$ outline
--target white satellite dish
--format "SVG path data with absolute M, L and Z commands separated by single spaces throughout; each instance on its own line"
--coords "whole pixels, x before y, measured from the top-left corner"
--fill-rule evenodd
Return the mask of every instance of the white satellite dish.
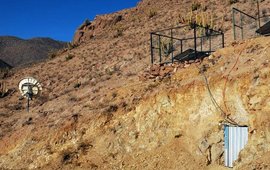
M 31 101 L 33 97 L 39 95 L 41 93 L 42 89 L 41 85 L 35 78 L 31 77 L 27 77 L 23 79 L 19 82 L 19 89 L 22 96 L 27 98 L 27 111 L 29 111 L 29 105 L 30 99 Z

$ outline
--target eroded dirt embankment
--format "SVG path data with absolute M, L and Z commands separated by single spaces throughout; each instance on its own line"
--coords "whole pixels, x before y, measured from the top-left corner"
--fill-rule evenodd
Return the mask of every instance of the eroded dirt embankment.
M 200 63 L 194 63 L 184 68 L 174 69 L 173 76 L 162 79 L 139 81 L 128 81 L 128 84 L 118 86 L 113 89 L 116 94 L 110 94 L 103 97 L 101 103 L 133 99 L 131 103 L 117 103 L 105 109 L 100 105 L 94 108 L 89 104 L 89 97 L 78 97 L 66 103 L 64 95 L 54 99 L 41 106 L 35 106 L 30 114 L 22 113 L 22 118 L 14 126 L 15 130 L 1 139 L 0 144 L 0 167 L 8 169 L 24 168 L 31 169 L 41 168 L 46 169 L 52 169 L 61 168 L 65 169 L 76 168 L 111 169 L 115 168 L 136 169 L 220 169 L 223 162 L 223 133 L 222 124 L 230 122 L 249 126 L 249 143 L 240 155 L 240 159 L 236 163 L 236 169 L 269 168 L 268 155 L 270 149 L 269 118 L 270 100 L 269 85 L 270 81 L 269 76 L 270 42 L 269 38 L 259 38 L 241 43 L 220 50 Z M 73 94 L 86 92 L 88 88 L 84 86 Z M 211 95 L 207 87 L 205 79 L 200 69 L 200 67 L 207 79 Z M 70 109 L 58 110 L 59 106 L 64 106 Z M 31 121 L 27 118 L 32 115 Z M 213 103 L 213 98 L 218 105 Z

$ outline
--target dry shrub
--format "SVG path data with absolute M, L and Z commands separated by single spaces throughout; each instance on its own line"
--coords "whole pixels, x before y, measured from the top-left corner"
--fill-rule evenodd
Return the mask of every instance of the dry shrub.
M 239 2 L 239 0 L 228 0 L 228 3 L 231 5 L 235 3 Z
M 66 61 L 68 61 L 74 58 L 75 56 L 72 54 L 68 54 L 65 58 Z
M 64 164 L 68 164 L 72 163 L 72 161 L 76 154 L 68 150 L 65 151 L 64 150 L 61 156 L 62 158 L 61 162 Z
M 52 51 L 48 53 L 48 58 L 51 59 L 55 58 L 57 56 L 57 52 L 56 51 Z
M 74 88 L 79 88 L 81 86 L 81 82 L 78 82 L 74 84 L 73 87 Z
M 9 75 L 9 69 L 0 69 L 0 79 L 3 79 L 8 77 Z
M 118 106 L 116 105 L 110 105 L 107 109 L 106 111 L 110 113 L 116 112 L 118 110 Z
M 83 141 L 85 142 L 80 142 L 78 146 L 78 150 L 82 152 L 82 154 L 86 154 L 89 149 L 93 147 L 93 145 L 89 142 Z
M 1 81 L 0 84 L 0 98 L 1 98 L 5 97 L 8 93 L 8 89 L 6 83 L 7 82 Z
M 79 46 L 79 44 L 71 42 L 70 41 L 67 45 L 68 50 L 71 50 Z
M 152 18 L 157 15 L 157 11 L 153 9 L 150 9 L 149 13 L 148 14 L 149 19 Z
M 199 2 L 193 2 L 191 7 L 192 11 L 196 11 L 196 10 L 200 9 L 201 5 Z

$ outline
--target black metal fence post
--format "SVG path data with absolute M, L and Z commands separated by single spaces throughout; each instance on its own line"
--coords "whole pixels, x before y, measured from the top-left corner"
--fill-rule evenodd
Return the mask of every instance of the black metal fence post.
M 27 100 L 27 112 L 29 112 L 30 102 L 30 97 L 28 95 Z
M 206 29 L 208 28 L 198 25 L 197 26 L 195 22 L 191 25 L 186 25 L 186 27 L 190 27 L 193 31 L 193 37 L 185 38 L 174 37 L 176 32 L 174 32 L 174 28 L 167 29 L 165 33 L 158 31 L 160 32 L 151 32 L 150 35 L 150 41 L 151 63 L 153 64 L 158 62 L 158 55 L 160 64 L 170 63 L 170 59 L 172 63 L 176 61 L 176 60 L 180 62 L 183 61 L 190 60 L 190 59 L 199 57 L 200 51 L 206 50 L 205 52 L 207 53 L 207 41 L 209 41 L 209 51 L 211 54 L 212 50 L 212 36 L 214 36 L 213 41 L 214 44 L 213 49 L 214 51 L 216 48 L 216 41 L 215 36 L 221 36 L 221 38 L 218 38 L 219 42 L 217 45 L 221 48 L 221 45 L 223 49 L 225 45 L 225 36 L 223 32 L 221 31 L 214 30 L 212 29 L 205 33 L 205 35 L 196 35 L 198 34 L 197 29 L 200 27 Z M 187 42 L 192 42 L 193 39 L 194 47 L 194 51 L 190 52 L 187 48 L 191 45 Z M 168 38 L 169 40 L 169 44 L 165 43 Z M 181 49 L 179 49 L 179 42 L 180 44 Z M 197 38 L 201 40 L 197 42 Z M 179 50 L 181 50 L 181 53 L 179 54 Z M 161 57 L 165 56 L 165 58 L 164 59 Z M 174 45 L 174 41 L 176 45 L 175 47 Z M 188 55 L 188 57 L 185 56 Z M 182 53 L 184 52 L 185 54 Z
M 260 16 L 260 10 L 259 1 L 257 0 L 257 8 L 258 14 L 257 15 L 258 19 L 259 29 L 261 27 Z
M 197 57 L 197 39 L 196 30 L 196 26 L 197 26 L 195 22 L 194 24 L 194 47 L 195 53 L 195 57 Z
M 171 44 L 169 48 L 170 51 L 171 49 L 171 60 L 173 64 L 174 61 L 174 54 L 173 50 L 174 52 L 173 41 L 173 29 L 171 29 Z
M 202 40 L 203 42 L 203 37 L 201 35 L 200 42 L 200 47 L 201 45 L 200 49 L 201 47 L 201 53 L 203 50 L 203 44 Z
M 183 41 L 182 40 L 180 41 L 181 45 L 181 53 L 183 53 Z
M 236 39 L 236 35 L 235 22 L 235 11 L 233 7 L 232 12 L 232 16 L 233 30 L 233 37 L 235 41 Z
M 151 61 L 152 65 L 154 62 L 153 49 L 153 35 L 154 34 L 150 33 L 150 42 L 151 40 L 150 44 L 151 48 L 150 46 L 151 56 Z
M 212 46 L 211 42 L 212 44 L 211 37 L 211 33 L 209 36 L 209 50 L 210 54 L 212 50 L 211 44 Z
M 226 47 L 225 46 L 225 37 L 223 31 L 222 33 L 222 48 Z
M 161 36 L 159 34 L 159 51 L 160 63 L 162 62 L 162 58 L 161 49 Z
M 242 13 L 240 13 L 240 17 L 241 31 L 241 36 L 243 41 L 244 37 L 244 33 L 243 30 L 244 32 L 243 28 L 244 30 L 243 25 L 243 17 Z
M 232 14 L 233 32 L 233 36 L 234 40 L 237 40 L 237 38 L 241 39 L 248 38 L 250 37 L 245 37 L 245 29 L 249 30 L 253 28 L 245 28 L 245 26 L 247 26 L 245 22 L 245 18 L 252 19 L 256 24 L 257 29 L 258 29 L 260 24 L 261 24 L 258 18 L 258 15 L 257 17 L 251 16 L 251 15 L 240 10 L 236 8 L 232 8 Z M 237 29 L 240 29 L 240 33 L 239 34 Z M 252 22 L 253 24 L 253 21 Z

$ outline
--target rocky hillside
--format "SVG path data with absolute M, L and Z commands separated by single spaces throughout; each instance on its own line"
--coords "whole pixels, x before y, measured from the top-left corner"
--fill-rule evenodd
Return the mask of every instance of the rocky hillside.
M 143 0 L 134 8 L 103 16 L 98 16 L 94 22 L 87 21 L 76 31 L 74 42 L 78 47 L 71 48 L 48 61 L 36 64 L 23 70 L 17 69 L 9 73 L 4 80 L 8 88 L 14 90 L 5 97 L 0 99 L 0 167 L 4 169 L 213 169 L 224 169 L 223 134 L 222 124 L 230 123 L 249 126 L 249 142 L 235 163 L 235 169 L 270 169 L 269 154 L 270 150 L 269 111 L 269 80 L 270 40 L 268 36 L 239 42 L 232 42 L 229 37 L 232 37 L 229 19 L 224 24 L 227 47 L 219 50 L 203 60 L 162 66 L 155 65 L 150 68 L 149 37 L 150 31 L 174 25 L 179 22 L 179 15 L 182 15 L 192 7 L 192 1 L 183 1 Z M 30 103 L 31 107 L 28 114 L 25 109 L 26 99 L 21 99 L 17 86 L 19 80 L 26 76 L 33 76 L 41 81 L 43 88 L 42 95 L 37 97 Z M 221 18 L 225 15 L 230 16 L 230 9 L 232 5 L 249 9 L 249 1 L 232 4 L 226 1 L 211 1 L 214 7 L 209 4 L 207 10 L 211 9 Z M 213 104 L 213 97 L 220 108 Z M 263 1 L 264 5 L 268 5 L 270 1 Z
M 144 41 L 149 38 L 148 33 L 155 30 L 159 30 L 175 26 L 180 26 L 182 19 L 188 17 L 191 12 L 194 16 L 202 14 L 207 15 L 215 30 L 223 30 L 226 34 L 226 38 L 227 42 L 230 42 L 232 37 L 231 22 L 231 10 L 233 6 L 253 16 L 257 16 L 257 10 L 255 1 L 249 0 L 224 0 L 226 1 L 219 0 L 213 1 L 201 0 L 197 1 L 185 0 L 154 1 L 150 0 L 144 0 L 139 3 L 137 7 L 130 9 L 121 11 L 111 14 L 98 16 L 92 21 L 86 20 L 76 31 L 74 38 L 74 43 L 81 43 L 96 39 L 104 38 L 111 39 L 123 36 L 128 39 L 133 39 L 138 37 L 138 39 L 144 38 Z M 270 15 L 269 1 L 261 1 L 261 12 L 260 16 L 265 16 L 266 14 Z M 248 20 L 243 22 L 248 22 Z M 136 35 L 137 37 L 132 37 Z
M 1 36 L 0 39 L 0 59 L 4 61 L 10 65 L 14 67 L 21 65 L 27 64 L 40 61 L 48 58 L 49 53 L 52 52 L 56 51 L 65 47 L 66 43 L 53 40 L 54 39 L 46 38 L 35 38 L 27 40 L 21 39 L 16 37 L 6 36 Z

